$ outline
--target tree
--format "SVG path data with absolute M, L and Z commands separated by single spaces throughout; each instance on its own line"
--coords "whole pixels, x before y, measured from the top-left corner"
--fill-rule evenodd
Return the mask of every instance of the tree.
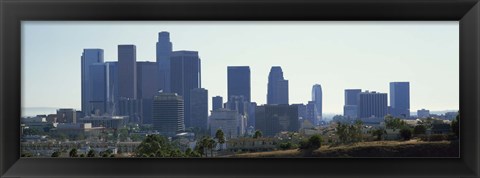
M 78 149 L 74 148 L 70 150 L 69 155 L 71 157 L 78 157 L 77 150 Z
M 96 154 L 95 150 L 92 149 L 91 148 L 87 154 L 87 157 L 96 157 Z
M 61 153 L 58 151 L 56 151 L 52 153 L 51 157 L 59 157 Z
M 415 135 L 419 135 L 427 133 L 426 132 L 426 127 L 423 125 L 416 125 L 413 130 L 413 132 Z
M 305 140 L 305 139 L 300 142 L 300 146 L 299 149 L 302 150 L 312 151 L 317 149 L 321 147 L 322 139 L 320 135 L 317 134 L 312 136 L 307 140 Z
M 396 130 L 394 129 L 399 129 L 405 126 L 406 126 L 406 122 L 402 120 L 399 118 L 394 118 L 390 115 L 386 115 L 384 119 L 385 119 L 385 124 L 386 128 L 392 129 Z
M 372 135 L 377 137 L 376 140 L 382 140 L 382 137 L 385 133 L 386 135 L 386 130 L 382 128 L 378 128 L 380 129 L 376 129 L 372 131 Z
M 142 157 L 146 155 L 156 157 L 177 157 L 174 145 L 164 137 L 159 135 L 148 135 L 146 139 L 137 147 L 135 151 L 135 155 L 138 157 Z
M 217 143 L 213 139 L 209 137 L 207 142 L 207 146 L 209 150 L 210 148 L 211 157 L 213 157 L 213 149 L 216 147 Z
M 257 139 L 255 138 L 261 138 L 263 134 L 260 130 L 256 130 L 253 137 L 253 138 Z
M 220 129 L 219 128 L 216 132 L 215 137 L 218 141 L 219 144 L 220 142 L 220 149 L 222 149 L 222 144 L 226 143 L 225 142 L 225 139 L 223 131 Z
M 280 149 L 285 150 L 292 149 L 293 145 L 291 142 L 287 142 L 283 143 L 280 143 L 279 145 Z
M 81 158 L 85 157 L 85 154 L 82 153 L 81 155 L 80 153 L 80 157 L 83 157 Z
M 404 127 L 406 128 L 402 128 L 400 131 L 400 135 L 403 139 L 404 140 L 410 140 L 412 136 L 412 132 L 410 128 Z
M 459 132 L 460 128 L 459 130 L 460 122 L 459 124 L 460 120 L 460 115 L 458 110 L 456 118 L 451 122 L 451 128 L 454 133 L 457 137 L 459 136 Z

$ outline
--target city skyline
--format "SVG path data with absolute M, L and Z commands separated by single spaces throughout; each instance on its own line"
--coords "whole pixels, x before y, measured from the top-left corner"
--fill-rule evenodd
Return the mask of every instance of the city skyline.
M 392 61 L 384 58 L 384 61 L 374 58 L 373 61 L 381 63 L 377 66 L 378 65 L 370 66 L 374 69 L 380 68 L 379 71 L 372 71 L 364 70 L 370 68 L 356 69 L 352 73 L 363 72 L 368 73 L 367 76 L 373 75 L 373 76 L 378 78 L 373 78 L 375 82 L 368 85 L 363 84 L 362 82 L 369 83 L 372 78 L 369 77 L 364 80 L 360 80 L 357 78 L 362 78 L 364 74 L 360 74 L 350 77 L 348 72 L 343 76 L 338 76 L 342 70 L 340 65 L 336 72 L 329 71 L 328 75 L 319 75 L 318 79 L 311 80 L 313 79 L 303 76 L 305 75 L 311 72 L 322 72 L 323 69 L 318 71 L 298 72 L 308 69 L 310 63 L 298 65 L 294 62 L 291 61 L 286 65 L 280 61 L 280 66 L 270 62 L 274 59 L 271 60 L 258 61 L 258 63 L 250 63 L 253 61 L 248 61 L 244 63 L 238 63 L 238 60 L 226 60 L 232 63 L 231 65 L 221 66 L 224 70 L 224 75 L 218 73 L 219 69 L 214 70 L 212 67 L 218 67 L 214 62 L 219 62 L 222 60 L 215 60 L 214 56 L 213 59 L 211 53 L 219 50 L 214 48 L 205 50 L 203 45 L 193 46 L 189 46 L 181 43 L 177 45 L 177 39 L 187 38 L 195 42 L 197 37 L 202 39 L 202 37 L 194 35 L 188 36 L 189 35 L 181 36 L 177 35 L 177 31 L 172 30 L 168 30 L 168 28 L 158 28 L 156 33 L 148 34 L 151 39 L 147 40 L 157 40 L 158 36 L 156 35 L 161 31 L 170 31 L 170 40 L 173 44 L 174 50 L 185 49 L 199 51 L 199 56 L 202 60 L 202 75 L 204 79 L 200 85 L 209 91 L 209 96 L 221 96 L 225 98 L 227 95 L 227 66 L 249 66 L 251 71 L 252 81 L 252 102 L 256 102 L 260 105 L 265 103 L 267 92 L 267 82 L 266 82 L 269 70 L 272 66 L 278 66 L 282 67 L 284 77 L 290 82 L 289 87 L 289 104 L 300 103 L 307 104 L 311 96 L 309 91 L 313 85 L 318 83 L 322 86 L 324 99 L 323 104 L 324 105 L 323 109 L 325 113 L 341 113 L 343 109 L 343 104 L 344 98 L 342 97 L 344 89 L 355 88 L 360 88 L 363 90 L 377 91 L 390 94 L 388 91 L 389 82 L 403 81 L 407 81 L 411 83 L 411 104 L 410 111 L 416 111 L 417 109 L 426 108 L 432 110 L 458 109 L 458 31 L 458 23 L 447 23 L 448 25 L 440 23 L 433 23 L 422 26 L 436 26 L 442 25 L 446 28 L 451 28 L 456 25 L 456 30 L 449 29 L 453 34 L 457 34 L 457 38 L 450 41 L 457 44 L 457 48 L 454 48 L 447 52 L 442 51 L 442 53 L 447 53 L 442 56 L 453 56 L 457 53 L 456 57 L 446 62 L 444 61 L 440 61 L 442 65 L 437 66 L 436 64 L 426 63 L 431 65 L 424 65 L 421 61 L 412 64 L 407 62 L 407 65 L 398 62 L 402 59 L 409 61 L 413 59 L 402 58 L 402 55 L 396 56 L 398 59 Z M 54 92 L 58 89 L 46 87 L 39 89 L 41 83 L 37 82 L 30 82 L 37 77 L 44 77 L 37 73 L 39 70 L 30 70 L 32 63 L 35 64 L 39 61 L 32 61 L 34 57 L 31 56 L 32 47 L 30 42 L 29 33 L 25 32 L 27 30 L 31 30 L 29 25 L 22 24 L 23 29 L 22 44 L 28 44 L 27 47 L 22 48 L 22 52 L 26 56 L 22 58 L 24 67 L 25 68 L 21 70 L 27 75 L 23 75 L 22 81 L 25 87 L 22 87 L 22 97 L 24 105 L 21 107 L 57 107 L 65 108 L 72 107 L 70 108 L 80 109 L 80 90 L 78 86 L 80 85 L 80 75 L 70 74 L 68 70 L 78 71 L 79 67 L 78 66 L 80 62 L 79 57 L 83 49 L 88 48 L 96 48 L 103 49 L 106 62 L 115 61 L 119 58 L 111 57 L 118 52 L 101 46 L 84 46 L 83 48 L 77 49 L 77 58 L 69 59 L 64 59 L 68 65 L 72 60 L 76 65 L 71 69 L 67 66 L 63 66 L 66 68 L 55 68 L 57 73 L 61 73 L 63 72 L 68 76 L 77 76 L 70 79 L 74 82 L 72 83 L 68 83 L 63 86 L 69 86 L 71 93 L 65 92 Z M 403 78 L 401 77 L 393 78 L 385 82 L 384 76 L 377 76 L 380 72 L 382 67 L 389 68 L 391 73 L 395 73 L 397 72 L 402 73 L 408 70 Z M 150 47 L 146 48 L 142 48 L 144 44 L 141 45 L 134 42 L 115 43 L 113 39 L 109 45 L 132 44 L 136 46 L 137 51 L 148 51 L 148 53 L 155 53 L 155 43 L 150 44 Z M 417 71 L 417 67 L 429 69 L 425 67 L 431 67 L 432 70 L 437 69 L 439 73 L 434 75 L 421 71 Z M 432 60 L 433 56 L 440 57 L 434 54 L 419 56 L 412 56 L 412 54 L 406 54 L 417 60 L 421 57 L 428 60 Z M 453 78 L 453 80 L 440 80 L 443 81 L 442 85 L 438 85 L 437 79 L 431 76 L 440 77 L 444 75 L 448 75 L 448 78 Z M 48 78 L 50 72 L 44 71 L 47 75 L 39 81 L 44 81 L 46 85 L 51 80 L 58 80 L 58 77 Z M 33 28 L 41 31 L 42 28 L 37 26 L 42 26 L 42 23 L 36 22 L 34 23 L 28 22 Z M 341 80 L 347 78 L 354 78 L 359 83 L 349 84 L 345 84 L 346 82 Z M 441 92 L 445 93 L 449 93 L 448 98 L 440 98 L 436 97 L 435 92 Z M 370 23 L 363 24 L 355 23 L 353 26 L 360 26 L 359 29 L 368 28 L 361 26 L 377 26 Z M 332 78 L 341 81 L 342 85 L 334 84 L 327 82 Z M 136 57 L 138 61 L 145 61 L 143 55 L 139 52 Z M 402 67 L 391 67 L 388 65 L 379 65 L 392 62 Z M 319 64 L 326 65 L 333 60 L 319 60 Z M 50 97 L 54 93 L 58 95 L 64 101 Z M 308 25 L 316 27 L 318 24 L 305 22 L 304 26 L 308 26 Z M 57 59 L 62 56 L 53 55 L 53 59 L 46 59 L 47 61 Z M 149 61 L 155 61 L 155 54 L 147 59 Z M 37 54 L 41 58 L 42 54 L 38 54 L 37 50 L 33 49 L 33 55 Z M 215 26 L 213 25 L 222 26 L 220 24 L 210 23 L 210 26 L 206 25 L 208 27 Z M 290 53 L 285 53 L 283 57 L 292 57 Z M 256 24 L 267 29 L 272 27 L 267 26 L 258 24 Z M 235 49 L 229 49 L 228 44 L 227 47 L 221 49 L 229 51 Z M 351 62 L 352 64 L 359 64 L 353 58 Z M 308 87 L 304 87 L 309 81 L 313 81 Z M 46 100 L 37 99 L 44 97 L 48 97 L 51 98 Z M 223 56 L 226 58 L 236 55 L 234 52 L 229 56 Z M 364 55 L 371 57 L 371 53 L 366 52 Z M 445 86 L 446 83 L 448 86 L 457 86 L 455 87 L 437 87 L 440 86 Z M 211 82 L 216 82 L 214 78 L 221 79 L 215 84 Z M 177 26 L 181 26 L 186 24 L 178 22 Z M 423 78 L 429 78 L 428 82 L 426 84 Z M 446 67 L 451 69 L 451 71 L 445 70 L 441 70 Z M 270 24 L 270 26 L 282 26 L 278 24 Z M 135 38 L 136 34 L 132 34 L 129 38 Z M 430 100 L 432 103 L 426 104 L 425 100 Z M 31 95 L 34 94 L 43 92 L 43 95 Z M 339 23 L 337 24 L 333 23 L 334 26 L 340 24 L 340 26 L 346 24 Z M 269 55 L 276 56 L 271 50 Z M 233 24 L 227 23 L 227 29 Z M 324 52 L 322 49 L 317 49 L 320 53 Z M 299 80 L 298 76 L 302 76 L 305 78 Z M 426 41 L 422 37 L 419 42 Z M 436 49 L 443 46 L 437 44 Z M 209 99 L 209 109 L 211 109 L 211 103 Z M 423 27 L 423 30 L 433 27 Z M 454 101 L 449 103 L 443 100 Z M 283 36 L 275 36 L 278 38 L 283 38 Z M 335 77 L 327 77 L 330 75 L 335 75 Z M 457 92 L 448 92 L 448 90 L 452 90 Z M 64 26 L 72 25 L 71 22 Z M 118 25 L 118 23 L 113 23 L 113 26 Z M 435 34 L 439 37 L 442 33 Z M 300 43 L 304 38 L 299 38 Z M 261 56 L 266 54 L 256 53 Z M 54 34 L 46 35 L 46 36 L 50 37 Z M 67 44 L 64 48 L 70 48 Z M 218 74 L 218 78 L 212 74 Z M 420 93 L 422 97 L 416 97 Z M 51 100 L 56 101 L 53 105 Z M 411 48 L 415 49 L 413 43 Z M 400 49 L 403 50 L 409 51 L 409 49 Z M 423 25 L 415 24 L 419 27 Z M 420 66 L 410 66 L 416 64 Z M 342 66 L 348 68 L 352 66 Z M 432 90 L 440 90 L 438 91 L 432 92 Z M 296 61 L 303 62 L 300 60 L 292 60 Z M 279 46 L 286 45 L 282 43 Z M 346 44 L 347 47 L 352 44 Z M 385 74 L 388 76 L 394 74 Z M 334 89 L 336 88 L 341 88 L 340 90 Z M 429 37 L 433 38 L 434 34 Z M 393 24 L 393 26 L 398 25 L 399 24 Z M 220 38 L 220 36 L 212 36 L 216 37 Z M 211 44 L 204 46 L 212 46 Z M 378 53 L 378 52 L 372 55 L 374 56 Z M 368 59 L 365 63 L 369 63 Z M 260 65 L 262 69 L 258 69 Z M 49 95 L 45 93 L 53 93 Z M 131 93 L 136 94 L 136 91 Z M 39 106 L 39 103 L 44 104 Z M 50 21 L 46 24 L 52 23 Z M 391 25 L 393 23 L 386 23 Z M 263 63 L 266 61 L 268 64 Z M 448 85 L 449 84 L 456 84 L 454 85 Z M 253 28 L 250 24 L 250 28 Z M 403 28 L 409 28 L 401 26 Z M 316 34 L 312 32 L 314 36 Z M 60 33 L 59 37 L 62 37 Z M 53 36 L 54 39 L 57 36 Z M 444 45 L 446 43 L 440 43 Z M 448 45 L 452 45 L 449 42 Z M 177 46 L 181 46 L 178 49 Z M 275 49 L 275 46 L 271 47 Z M 329 50 L 325 50 L 326 53 Z M 308 57 L 308 54 L 304 55 Z M 41 61 L 50 64 L 48 62 Z M 420 74 L 426 74 L 424 76 Z M 307 97 L 303 97 L 304 94 Z M 48 28 L 44 26 L 43 28 Z M 369 27 L 374 29 L 374 27 Z M 419 81 L 424 81 L 423 83 Z M 215 30 L 209 29 L 213 31 Z M 262 46 L 261 42 L 260 46 Z M 433 53 L 433 51 L 429 52 Z M 447 57 L 443 57 L 442 59 Z M 408 66 L 408 68 L 404 67 Z

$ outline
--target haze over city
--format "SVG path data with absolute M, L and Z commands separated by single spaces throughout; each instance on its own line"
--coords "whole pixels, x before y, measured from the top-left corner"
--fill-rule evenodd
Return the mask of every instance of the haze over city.
M 197 50 L 202 63 L 202 88 L 207 88 L 209 97 L 220 95 L 227 99 L 227 66 L 250 66 L 251 76 L 251 100 L 261 104 L 266 103 L 266 99 L 268 74 L 272 66 L 282 66 L 284 78 L 289 80 L 289 103 L 305 103 L 311 100 L 311 92 L 313 84 L 321 84 L 323 92 L 323 113 L 342 113 L 344 102 L 344 90 L 352 88 L 389 93 L 389 82 L 400 81 L 410 81 L 411 112 L 423 108 L 438 110 L 458 109 L 459 95 L 459 65 L 458 22 L 224 22 L 22 22 L 22 103 L 24 108 L 33 107 L 80 108 L 80 57 L 84 48 L 104 48 L 105 61 L 117 61 L 117 44 L 135 44 L 137 51 L 137 61 L 155 61 L 155 45 L 160 31 L 169 31 L 174 50 Z M 208 107 L 212 108 L 210 98 Z

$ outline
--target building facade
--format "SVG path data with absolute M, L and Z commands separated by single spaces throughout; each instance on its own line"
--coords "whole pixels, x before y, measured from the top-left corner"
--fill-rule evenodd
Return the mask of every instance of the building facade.
M 182 96 L 185 104 L 184 110 L 185 114 L 185 127 L 191 127 L 190 112 L 190 90 L 197 88 L 201 88 L 201 62 L 197 51 L 174 51 L 170 57 L 171 61 L 171 92 Z
M 227 139 L 234 138 L 241 136 L 245 133 L 246 128 L 244 127 L 245 123 L 244 119 L 243 118 L 237 111 L 233 111 L 225 108 L 223 108 L 212 111 L 210 118 L 210 128 L 211 136 L 214 137 L 217 130 L 221 129 Z
M 118 70 L 122 72 L 118 72 L 119 85 L 118 90 L 119 88 L 119 97 L 124 98 L 133 99 L 137 99 L 137 82 L 136 51 L 136 45 L 118 45 Z
M 170 68 L 170 58 L 172 51 L 172 43 L 170 40 L 170 36 L 169 32 L 161 31 L 158 36 L 158 41 L 156 44 L 156 56 L 157 56 L 156 60 L 158 67 L 159 73 L 158 77 L 159 89 L 164 91 L 162 92 L 170 92 L 170 73 L 171 75 Z
M 175 93 L 160 93 L 154 97 L 152 109 L 152 118 L 153 128 L 158 131 L 163 135 L 171 137 L 175 136 L 177 133 L 185 130 L 184 119 L 183 98 Z
M 380 93 L 373 91 L 374 92 L 365 91 L 367 92 L 363 92 L 359 93 L 359 99 L 358 114 L 359 118 L 382 118 L 388 114 L 387 109 L 388 111 L 387 100 L 387 94 L 385 93 Z
M 255 124 L 256 129 L 261 131 L 265 136 L 270 137 L 274 136 L 279 133 L 284 131 L 297 132 L 299 131 L 298 111 L 298 107 L 291 105 L 282 104 L 280 105 L 262 105 L 256 107 L 256 126 Z
M 315 110 L 314 111 L 315 120 L 315 124 L 318 124 L 322 119 L 322 111 L 323 113 L 322 104 L 322 89 L 320 84 L 315 84 L 312 88 L 312 100 L 314 103 Z
M 345 117 L 354 119 L 358 117 L 358 98 L 360 92 L 361 94 L 361 89 L 346 89 L 344 95 L 345 102 L 344 105 L 344 112 L 343 112 Z
M 190 91 L 191 103 L 190 101 L 191 115 L 190 115 L 192 127 L 195 127 L 200 128 L 204 130 L 208 130 L 208 90 L 207 90 L 203 88 L 195 88 Z
M 223 97 L 219 96 L 214 96 L 216 97 L 212 97 L 212 111 L 222 108 L 223 108 Z
M 288 82 L 289 81 L 284 79 L 283 72 L 280 66 L 273 66 L 270 71 L 268 79 L 267 103 L 268 104 L 288 104 L 289 102 L 289 97 Z
M 249 66 L 228 66 L 227 68 L 228 82 L 227 80 L 228 95 L 227 99 L 229 99 L 233 96 L 243 96 L 244 100 L 248 102 L 252 101 L 251 100 L 251 85 L 250 74 L 250 70 Z
M 410 115 L 410 101 L 409 82 L 391 82 L 390 85 L 390 99 L 391 115 L 395 117 L 404 118 L 408 118 Z
M 103 49 L 84 49 L 81 58 L 81 106 L 82 112 L 87 113 L 89 113 L 90 97 L 91 99 L 90 88 L 91 88 L 89 78 L 90 80 L 90 65 L 97 63 L 103 63 L 104 61 L 104 53 Z

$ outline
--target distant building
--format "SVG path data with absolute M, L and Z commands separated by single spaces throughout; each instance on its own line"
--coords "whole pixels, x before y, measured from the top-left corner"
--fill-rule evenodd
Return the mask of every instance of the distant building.
M 222 108 L 223 108 L 223 98 L 220 96 L 214 96 L 216 97 L 212 97 L 212 110 L 216 110 Z
M 450 120 L 451 120 L 455 119 L 458 114 L 458 112 L 446 112 L 445 115 L 445 119 Z
M 171 66 L 170 64 L 171 84 L 171 92 L 182 96 L 185 104 L 184 110 L 185 114 L 185 127 L 191 127 L 190 110 L 190 91 L 195 88 L 201 88 L 201 61 L 197 51 L 173 51 L 170 58 Z
M 289 97 L 288 82 L 289 81 L 284 79 L 283 72 L 280 66 L 273 66 L 270 71 L 268 79 L 267 103 L 268 104 L 289 104 Z
M 236 138 L 242 136 L 245 132 L 246 128 L 244 127 L 245 123 L 244 118 L 236 111 L 223 108 L 212 111 L 210 118 L 210 128 L 211 136 L 214 137 L 217 130 L 220 129 L 224 132 L 225 137 L 229 139 L 232 138 Z
M 171 92 L 170 85 L 171 84 L 170 79 L 171 71 L 170 65 L 171 65 L 170 61 L 170 57 L 172 52 L 172 43 L 170 40 L 170 36 L 169 32 L 168 32 L 163 31 L 158 34 L 158 41 L 156 44 L 156 62 L 158 65 L 159 73 L 158 77 L 159 83 L 159 89 L 163 90 L 163 92 Z
M 301 104 L 292 104 L 292 106 L 297 106 L 298 110 L 298 118 L 301 119 L 306 119 L 307 117 L 307 109 L 305 104 L 299 103 Z
M 315 106 L 315 102 L 313 101 L 309 101 L 307 105 L 306 106 L 306 117 L 305 119 L 309 121 L 309 122 L 314 125 L 318 124 L 316 123 L 315 112 L 316 114 L 315 109 L 316 109 Z
M 89 137 L 98 136 L 104 131 L 104 127 L 92 127 L 92 123 L 59 123 L 54 130 L 55 131 L 59 133 L 64 134 L 70 136 L 77 136 L 82 135 L 86 137 Z
M 191 117 L 191 126 L 194 127 L 200 128 L 204 130 L 208 130 L 208 90 L 207 90 L 203 88 L 195 88 L 190 91 L 191 103 L 190 101 L 191 114 L 190 119 Z
M 119 93 L 119 98 L 137 99 L 137 82 L 136 51 L 136 45 L 118 45 L 118 71 L 122 72 L 118 72 L 119 86 L 118 85 Z
M 95 63 L 88 66 L 90 67 L 89 72 L 90 72 L 89 77 L 89 85 L 90 89 L 89 106 L 85 113 L 89 114 L 90 115 L 99 115 L 103 114 L 108 111 L 107 110 L 108 103 L 107 100 L 107 68 L 105 64 L 106 63 Z
M 430 117 L 430 111 L 425 109 L 420 109 L 422 110 L 417 110 L 417 117 L 420 118 L 426 118 Z
M 256 120 L 255 114 L 255 112 L 257 105 L 257 103 L 255 102 L 250 102 L 249 105 L 248 111 L 247 124 L 248 127 L 253 127 L 254 129 Z
M 358 108 L 359 114 L 357 115 L 361 118 L 382 118 L 387 115 L 387 94 L 385 93 L 379 93 L 374 91 L 372 92 L 367 91 L 365 92 L 361 92 L 359 95 L 359 104 Z
M 84 49 L 81 58 L 81 109 L 83 113 L 87 112 L 88 114 L 89 102 L 91 96 L 90 91 L 91 88 L 89 80 L 90 78 L 90 65 L 96 63 L 103 63 L 104 61 L 104 53 L 103 49 Z
M 77 114 L 75 109 L 58 109 L 56 115 L 57 113 L 57 122 L 62 123 L 76 123 L 77 121 Z
M 183 99 L 182 97 L 174 93 L 160 93 L 154 97 L 153 105 L 152 110 L 152 116 L 153 128 L 158 131 L 163 135 L 172 137 L 176 135 L 177 133 L 185 130 L 184 120 Z
M 250 70 L 249 66 L 228 66 L 227 68 L 228 82 L 227 89 L 228 87 L 228 95 L 227 99 L 229 99 L 233 96 L 243 96 L 245 101 L 250 102 L 251 100 L 251 87 L 250 74 Z
M 391 115 L 395 117 L 406 118 L 410 117 L 410 97 L 409 82 L 390 82 L 390 99 Z
M 263 135 L 270 137 L 274 136 L 280 132 L 285 131 L 298 132 L 299 130 L 298 111 L 298 107 L 291 105 L 282 104 L 280 105 L 262 105 L 256 107 L 256 129 L 262 131 Z
M 141 109 L 140 116 L 143 124 L 152 124 L 152 110 L 153 98 L 158 92 L 160 87 L 159 84 L 158 65 L 154 62 L 137 62 L 137 96 L 141 103 Z
M 106 79 L 107 83 L 106 84 L 107 92 L 106 97 L 107 95 L 107 110 L 106 112 L 110 115 L 114 115 L 118 114 L 119 108 L 118 109 L 119 94 L 118 85 L 119 81 L 118 74 L 118 62 L 106 62 L 106 75 L 107 73 Z
M 360 92 L 361 94 L 361 89 L 346 89 L 344 98 L 345 98 L 344 110 L 344 114 L 343 114 L 345 117 L 354 119 L 358 117 L 358 97 Z
M 231 96 L 226 104 L 226 108 L 230 110 L 234 110 L 238 112 L 239 114 L 243 115 L 247 115 L 248 113 L 249 102 L 245 100 L 246 99 L 242 96 Z
M 320 84 L 315 84 L 312 88 L 312 101 L 314 101 L 315 111 L 315 123 L 319 123 L 322 119 L 322 89 Z
M 129 120 L 129 122 L 138 124 L 142 123 L 141 112 L 141 100 L 133 99 L 129 98 L 121 97 L 118 102 L 118 109 L 119 107 L 118 115 L 121 116 L 128 116 Z
M 89 116 L 79 119 L 79 123 L 83 123 L 86 124 L 90 123 L 92 127 L 100 127 L 112 129 L 118 129 L 123 128 L 125 127 L 127 122 L 128 122 L 128 117 L 124 116 Z

